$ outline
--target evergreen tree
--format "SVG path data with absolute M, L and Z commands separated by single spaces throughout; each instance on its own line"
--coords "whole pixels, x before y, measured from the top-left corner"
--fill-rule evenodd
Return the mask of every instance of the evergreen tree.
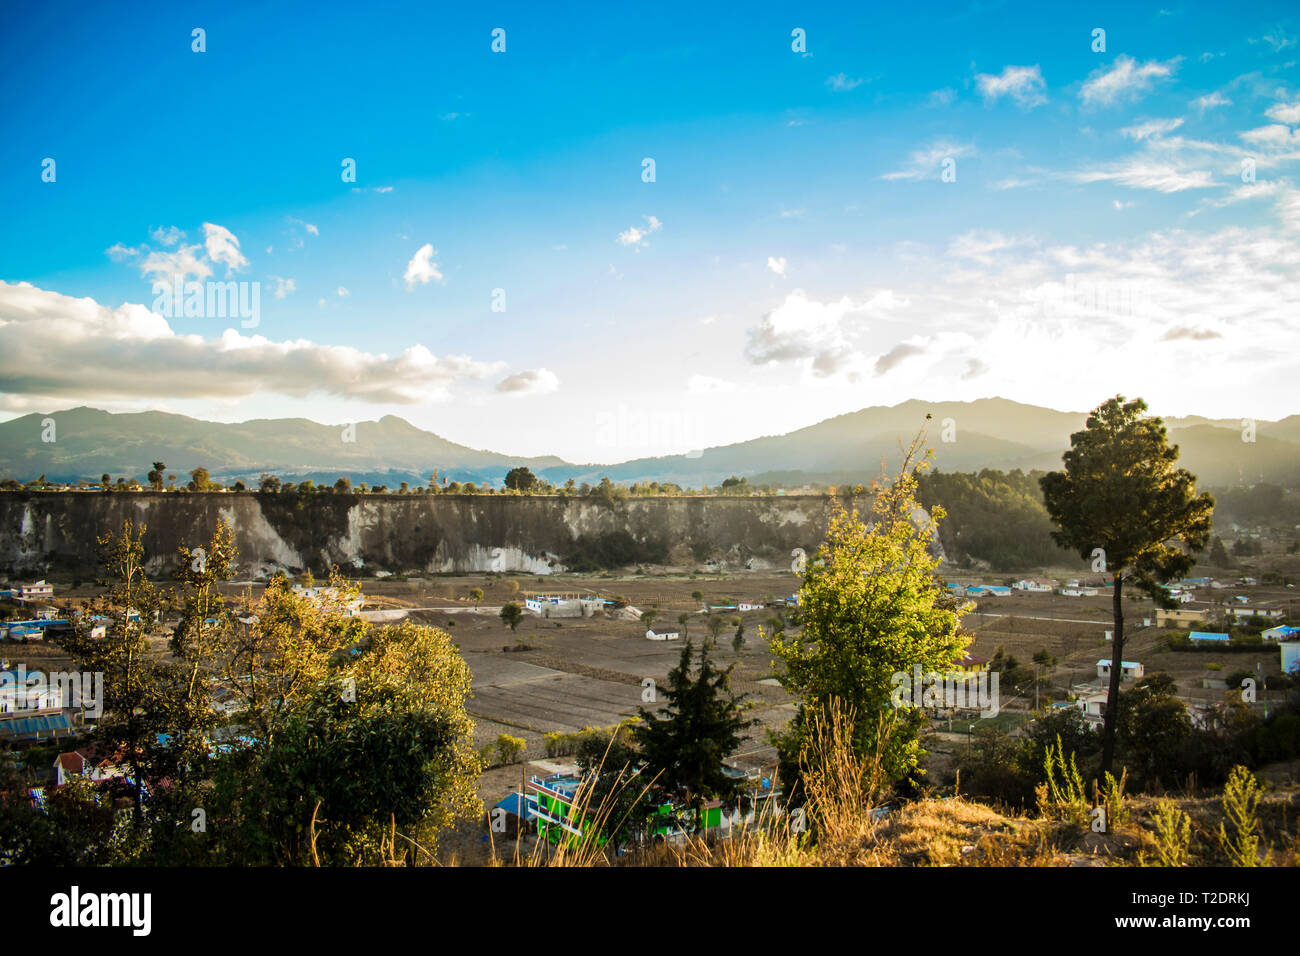
M 1084 430 L 1071 435 L 1071 448 L 1063 455 L 1064 471 L 1048 473 L 1041 480 L 1047 510 L 1060 530 L 1052 533 L 1058 545 L 1072 550 L 1113 576 L 1112 667 L 1104 727 L 1101 775 L 1112 770 L 1119 710 L 1119 693 L 1124 649 L 1123 586 L 1127 580 L 1162 607 L 1175 607 L 1161 585 L 1186 574 L 1196 562 L 1191 552 L 1203 550 L 1209 540 L 1214 500 L 1208 493 L 1196 494 L 1194 475 L 1175 466 L 1180 449 L 1168 444 L 1165 426 L 1159 418 L 1143 416 L 1148 407 L 1140 398 L 1128 403 L 1119 395 L 1100 405 L 1088 417 Z
M 740 746 L 742 732 L 757 722 L 744 717 L 744 695 L 737 696 L 731 691 L 730 678 L 734 665 L 720 671 L 710 658 L 708 644 L 700 649 L 698 666 L 693 668 L 694 648 L 689 640 L 682 649 L 678 665 L 669 672 L 667 686 L 660 689 L 667 702 L 661 716 L 640 707 L 643 724 L 633 732 L 650 779 L 657 776 L 656 787 L 671 800 L 685 805 L 689 812 L 705 799 L 734 800 L 740 785 L 723 771 L 723 761 Z

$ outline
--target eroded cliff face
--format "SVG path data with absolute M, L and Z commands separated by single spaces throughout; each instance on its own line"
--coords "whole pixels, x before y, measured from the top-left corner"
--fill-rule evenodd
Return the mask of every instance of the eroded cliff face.
M 823 496 L 756 498 L 638 498 L 609 503 L 592 499 L 503 496 L 377 496 L 322 494 L 304 497 L 250 493 L 11 493 L 0 494 L 0 571 L 14 575 L 68 573 L 90 577 L 96 573 L 96 538 L 130 520 L 146 526 L 145 540 L 151 572 L 163 574 L 175 568 L 178 546 L 203 546 L 221 518 L 235 531 L 240 576 L 261 576 L 280 568 L 323 573 L 330 565 L 394 572 L 525 572 L 537 574 L 642 564 L 728 570 L 790 567 L 793 549 L 802 548 L 810 557 L 823 539 L 832 504 Z

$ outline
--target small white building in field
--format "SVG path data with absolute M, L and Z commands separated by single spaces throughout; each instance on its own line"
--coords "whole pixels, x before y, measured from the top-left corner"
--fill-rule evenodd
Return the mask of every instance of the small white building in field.
M 1226 613 L 1238 620 L 1248 620 L 1253 617 L 1257 616 L 1273 620 L 1282 618 L 1286 612 L 1280 608 L 1268 608 L 1257 606 L 1247 606 L 1243 607 L 1230 607 L 1225 609 Z
M 1144 675 L 1144 666 L 1139 662 L 1121 662 L 1121 679 L 1141 679 Z M 1112 659 L 1102 659 L 1097 662 L 1097 669 L 1098 679 L 1109 680 L 1111 673 Z
M 1055 581 L 1050 579 L 1036 578 L 1026 578 L 1018 581 L 1013 584 L 1014 589 L 1030 592 L 1041 593 L 1050 593 L 1055 585 Z
M 646 631 L 645 636 L 647 640 L 664 641 L 680 639 L 680 631 L 676 628 L 665 626 L 657 628 L 652 627 Z

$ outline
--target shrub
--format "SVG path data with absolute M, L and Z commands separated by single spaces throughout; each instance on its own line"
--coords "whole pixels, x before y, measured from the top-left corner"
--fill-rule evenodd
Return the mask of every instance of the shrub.
M 496 743 L 496 748 L 501 764 L 508 764 L 517 763 L 526 746 L 526 741 L 522 738 L 514 737 L 503 733 L 498 736 Z

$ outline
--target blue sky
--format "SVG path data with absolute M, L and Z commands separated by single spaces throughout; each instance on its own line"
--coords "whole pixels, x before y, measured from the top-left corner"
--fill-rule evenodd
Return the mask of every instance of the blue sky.
M 904 7 L 750 5 L 744 12 L 667 4 L 619 9 L 517 5 L 463 13 L 426 4 L 297 7 L 8 5 L 0 13 L 0 92 L 6 132 L 0 145 L 0 415 L 91 405 L 116 410 L 160 408 L 223 421 L 298 415 L 335 423 L 396 414 L 470 446 L 606 462 L 777 433 L 873 403 L 996 396 L 1080 411 L 1117 392 L 1144 395 L 1157 413 L 1275 418 L 1300 411 L 1300 185 L 1300 21 L 1289 4 L 1096 6 L 1085 12 L 979 3 Z M 191 281 L 259 282 L 261 308 L 255 328 L 217 316 L 158 316 L 153 281 L 175 275 Z M 343 159 L 356 159 L 356 182 L 340 177 Z M 505 30 L 505 53 L 491 51 L 493 29 Z M 655 181 L 642 181 L 643 159 L 655 160 Z M 204 29 L 205 51 L 193 51 L 192 29 Z

